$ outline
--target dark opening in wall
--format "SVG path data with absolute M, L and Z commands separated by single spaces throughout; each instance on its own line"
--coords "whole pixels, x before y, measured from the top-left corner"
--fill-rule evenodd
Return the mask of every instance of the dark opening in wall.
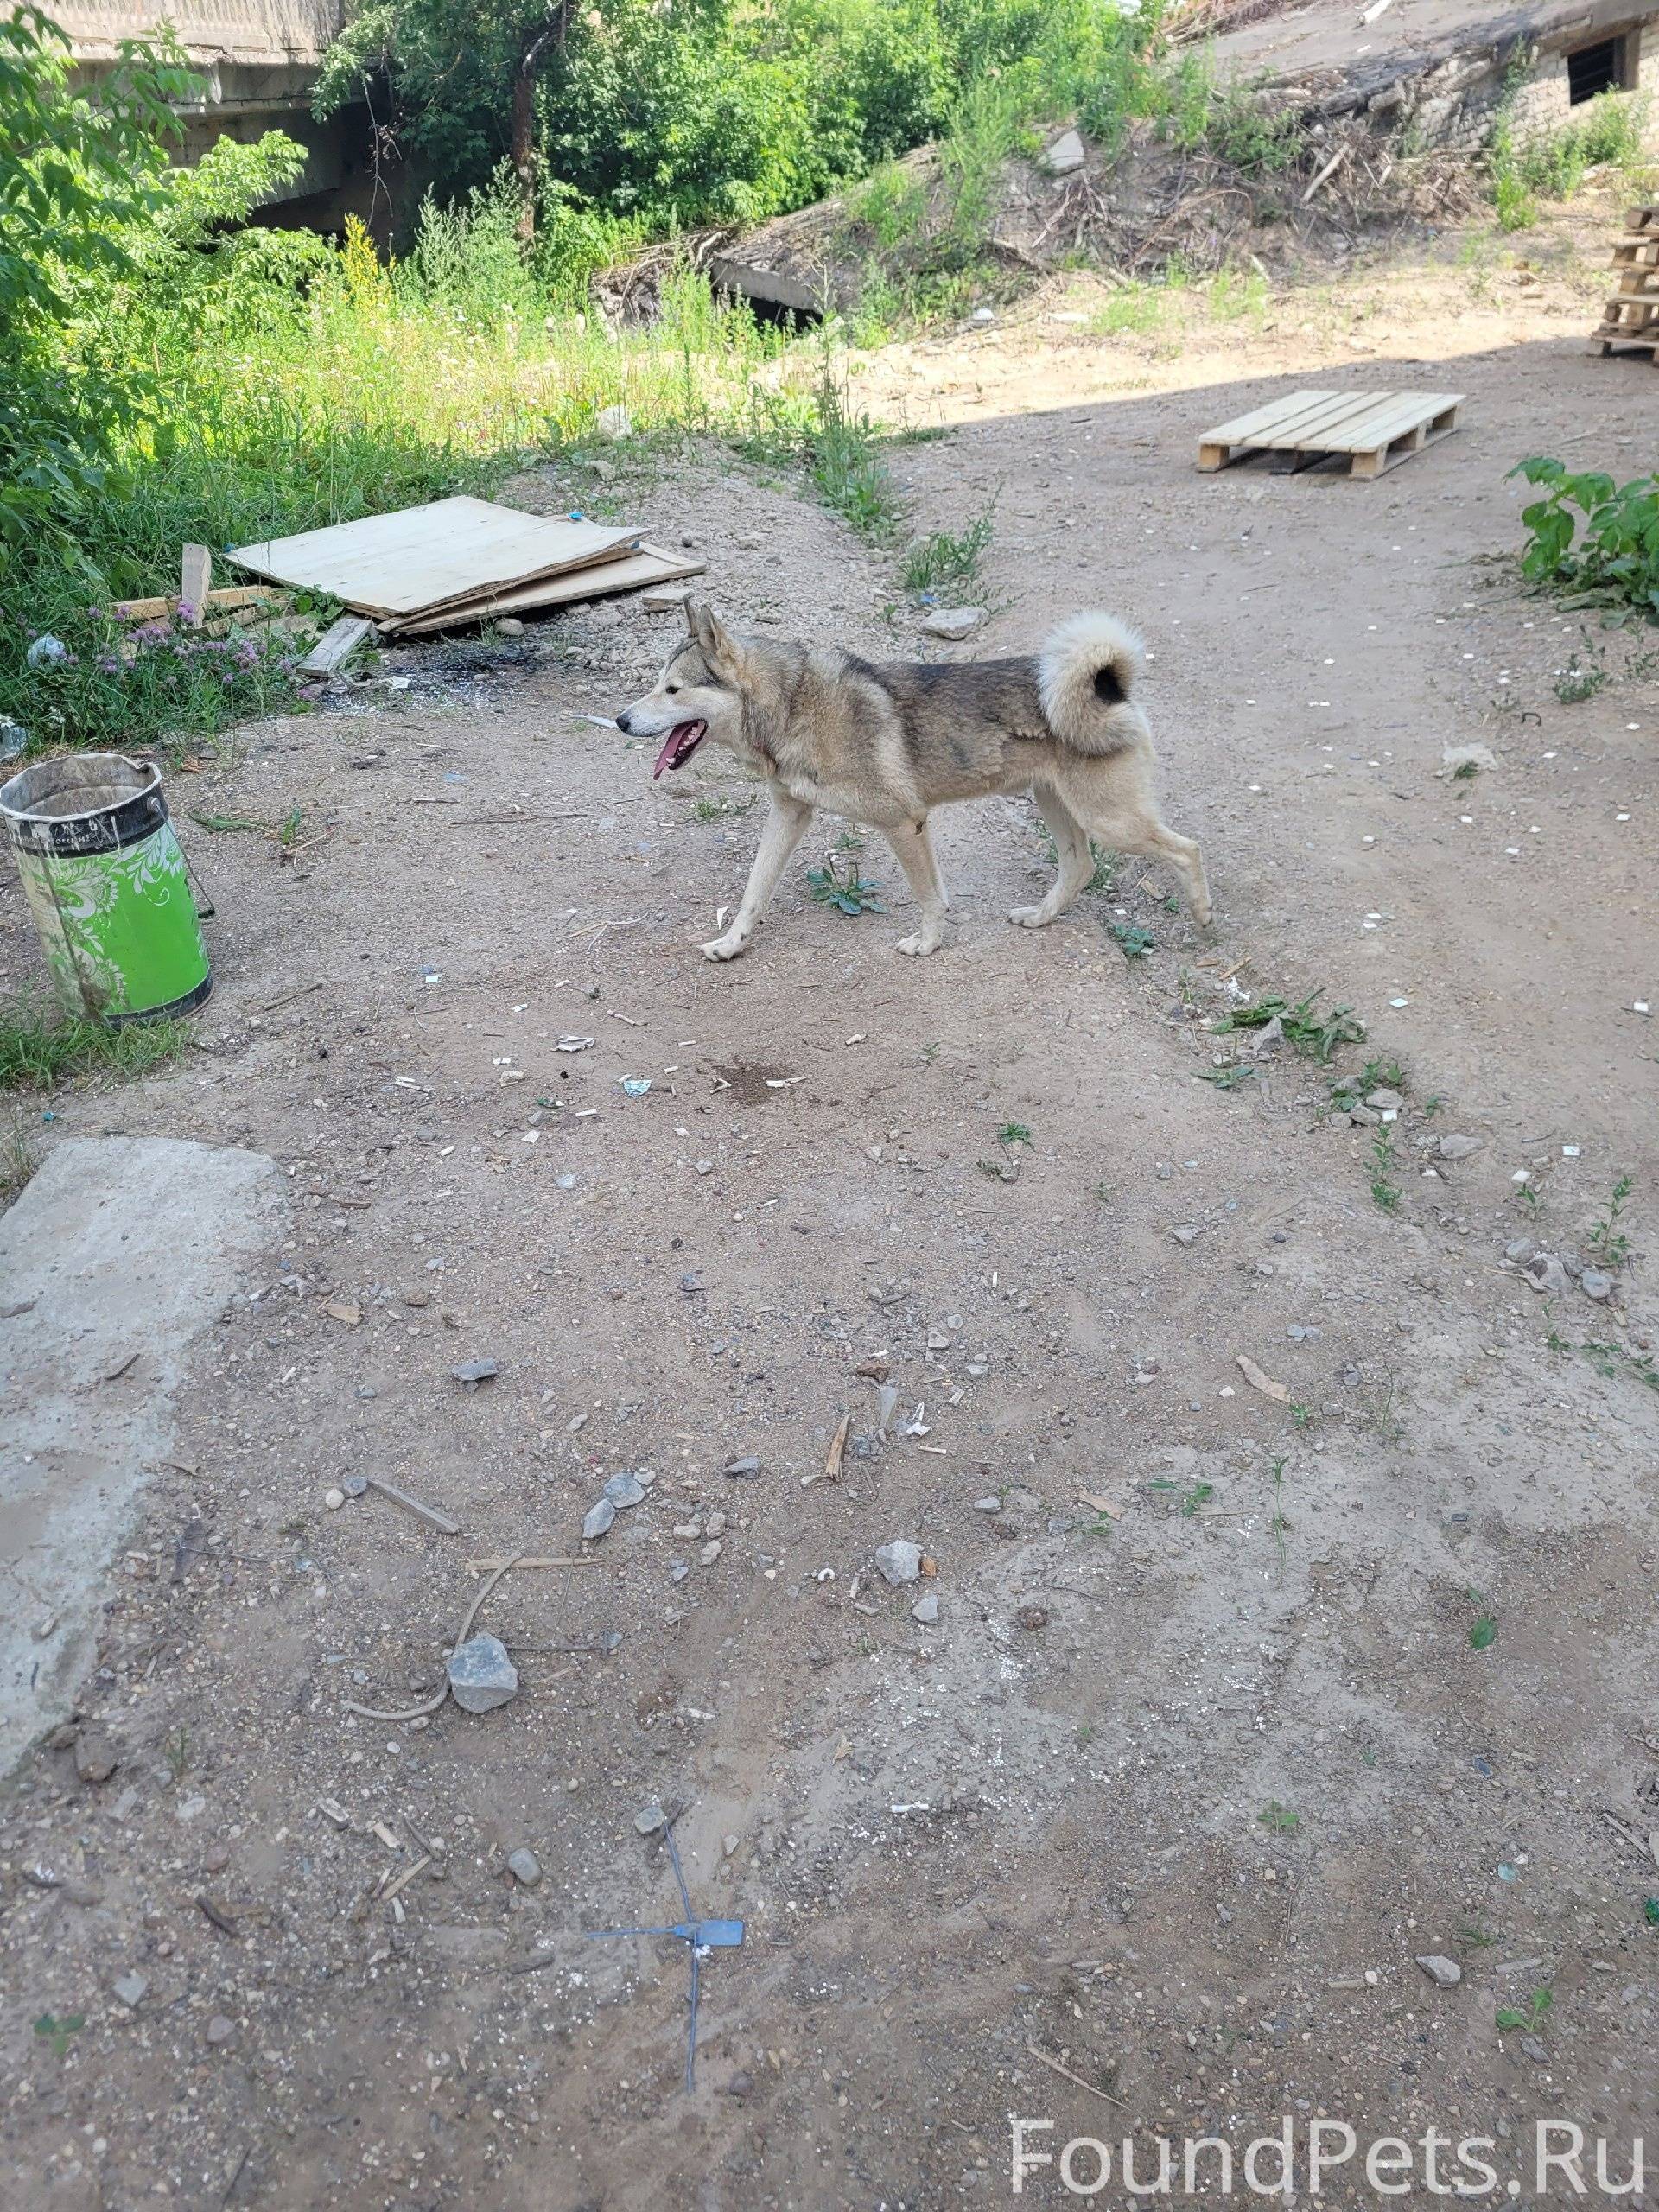
M 1612 37 L 1569 53 L 1567 56 L 1570 105 L 1578 105 L 1591 99 L 1605 92 L 1624 89 L 1628 82 L 1625 72 L 1625 40 Z

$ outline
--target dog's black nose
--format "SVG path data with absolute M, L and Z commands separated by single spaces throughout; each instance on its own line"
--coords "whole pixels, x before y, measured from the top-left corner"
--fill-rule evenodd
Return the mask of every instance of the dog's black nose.
M 616 726 L 624 734 L 632 734 L 628 712 L 625 710 L 615 717 Z

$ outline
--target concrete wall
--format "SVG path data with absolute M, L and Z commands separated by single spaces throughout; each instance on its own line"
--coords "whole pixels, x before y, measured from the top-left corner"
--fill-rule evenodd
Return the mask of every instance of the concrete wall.
M 307 168 L 266 207 L 276 219 L 331 226 L 349 208 L 365 213 L 373 191 L 369 173 L 372 128 L 365 108 L 357 104 L 320 123 L 310 113 L 311 95 L 321 55 L 346 18 L 346 0 L 48 0 L 49 11 L 70 37 L 79 74 L 92 83 L 111 66 L 123 39 L 155 37 L 164 24 L 172 28 L 192 68 L 205 80 L 204 98 L 180 111 L 185 134 L 175 158 L 193 163 L 222 135 L 249 142 L 271 129 L 282 130 L 308 148 Z
M 1371 96 L 1364 111 L 1377 127 L 1392 129 L 1409 118 L 1420 142 L 1426 145 L 1474 152 L 1485 146 L 1504 100 L 1522 134 L 1558 128 L 1572 118 L 1567 54 L 1613 36 L 1625 41 L 1626 88 L 1655 96 L 1655 121 L 1659 121 L 1659 17 L 1629 15 L 1623 16 L 1601 10 L 1600 17 L 1540 43 L 1518 85 L 1513 76 L 1517 52 L 1526 51 L 1516 43 L 1481 48 L 1446 56 Z

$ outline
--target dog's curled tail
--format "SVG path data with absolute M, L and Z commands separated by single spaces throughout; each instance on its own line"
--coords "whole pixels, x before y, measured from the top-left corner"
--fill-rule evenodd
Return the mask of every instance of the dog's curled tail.
M 1105 756 L 1146 737 L 1146 724 L 1131 696 L 1143 672 L 1144 652 L 1141 639 L 1122 622 L 1103 612 L 1088 611 L 1074 615 L 1054 629 L 1039 653 L 1038 668 L 1040 698 L 1046 719 L 1055 737 L 1068 748 L 1087 755 Z

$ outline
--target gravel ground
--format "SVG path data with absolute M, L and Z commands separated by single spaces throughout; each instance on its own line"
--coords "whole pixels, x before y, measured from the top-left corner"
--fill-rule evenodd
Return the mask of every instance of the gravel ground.
M 43 1133 L 183 1135 L 270 1152 L 289 1176 L 288 1234 L 201 1350 L 109 1597 L 79 1719 L 41 1745 L 0 1796 L 0 2199 L 44 2208 L 938 2207 L 1005 2200 L 1012 2115 L 1111 2140 L 1154 2172 L 1160 2135 L 1250 2139 L 1333 2117 L 1368 2136 L 1484 2136 L 1529 2202 L 1536 2121 L 1608 2137 L 1613 2173 L 1656 2099 L 1659 1733 L 1654 1725 L 1653 1033 L 1654 687 L 1630 640 L 1605 640 L 1611 685 L 1570 707 L 1552 689 L 1577 630 L 1514 591 L 1511 461 L 1572 436 L 1586 461 L 1637 435 L 1652 372 L 1587 359 L 1564 291 L 1471 302 L 1441 270 L 1363 321 L 1367 379 L 1467 391 L 1466 429 L 1378 484 L 1192 471 L 1199 429 L 1354 357 L 1327 327 L 1109 348 L 1043 316 L 870 362 L 872 404 L 921 392 L 954 430 L 899 457 L 918 527 L 953 527 L 996 498 L 978 651 L 1022 650 L 1072 606 L 1106 603 L 1145 627 L 1169 818 L 1204 840 L 1221 914 L 1200 934 L 1137 863 L 1046 933 L 1005 922 L 1048 867 L 1026 803 L 959 809 L 937 825 L 954 920 L 937 957 L 898 958 L 904 915 L 847 918 L 809 902 L 799 861 L 749 957 L 716 969 L 693 950 L 737 896 L 758 826 L 750 788 L 713 758 L 653 788 L 645 752 L 588 722 L 642 689 L 675 627 L 632 604 L 569 613 L 504 645 L 456 642 L 388 656 L 381 682 L 242 732 L 232 755 L 171 779 L 176 812 L 305 813 L 302 847 L 197 833 L 218 903 L 218 988 L 181 1067 L 116 1092 L 66 1094 Z M 915 650 L 891 567 L 786 486 L 693 461 L 609 487 L 659 534 L 696 539 L 730 618 L 885 652 Z M 1319 988 L 1368 1025 L 1326 1065 L 1270 1042 L 1233 1089 L 1200 1079 L 1251 1039 L 1211 1030 L 1230 1007 Z M 510 1705 L 373 1721 L 429 1699 L 489 1558 L 563 1563 L 505 1574 L 479 1612 L 519 1669 Z M 696 1912 L 746 1923 L 703 1967 L 696 2089 L 684 2091 L 686 1955 L 673 1941 L 588 1936 L 682 1914 L 653 1807 L 671 1813 Z M 1623 1173 L 1630 1250 L 1599 1300 L 1593 1225 Z M 591 1544 L 580 1533 L 607 1478 L 636 1471 L 647 1495 Z M 368 1490 L 396 1483 L 460 1522 L 448 1536 Z M 918 1580 L 890 1586 L 872 1555 L 894 1539 L 919 1548 Z M 1525 1237 L 1562 1268 L 1542 1294 L 1505 1251 Z M 31 959 L 16 894 L 0 902 L 7 972 Z M 1475 741 L 1498 764 L 1457 783 L 1442 750 Z M 562 506 L 579 486 L 549 476 L 513 495 Z M 1357 2164 L 1326 2183 L 1333 2203 L 1363 2201 Z M 1025 2193 L 1071 2202 L 1051 2166 Z

